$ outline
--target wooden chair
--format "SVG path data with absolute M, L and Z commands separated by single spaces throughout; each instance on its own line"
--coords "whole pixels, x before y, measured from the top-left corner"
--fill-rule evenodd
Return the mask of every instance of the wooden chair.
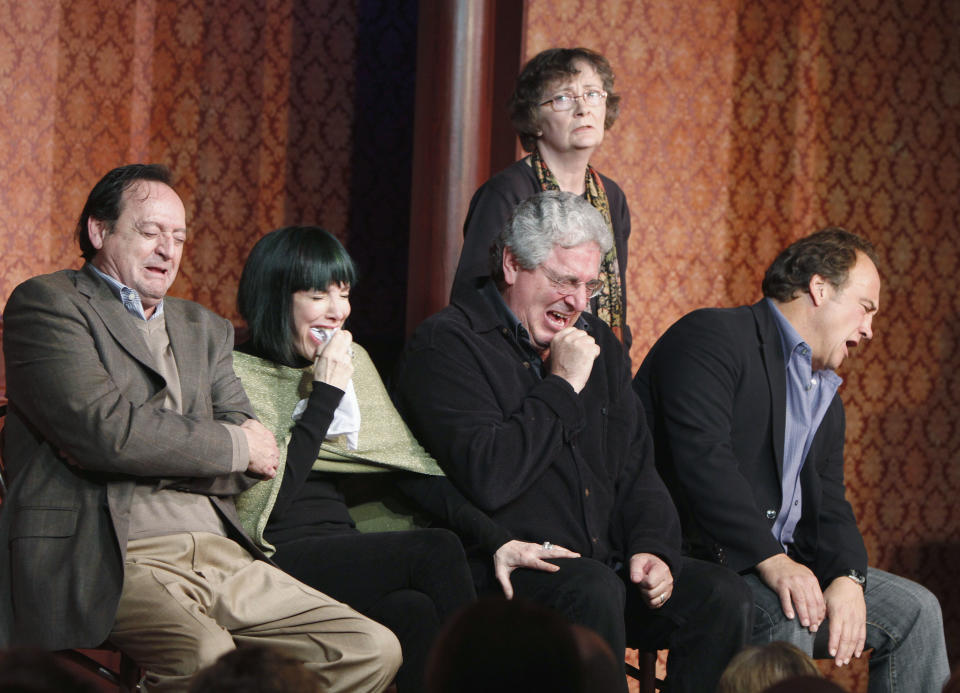
M 143 674 L 137 663 L 108 642 L 94 649 L 63 650 L 56 652 L 57 656 L 85 671 L 94 675 L 103 683 L 120 693 L 134 693 L 140 690 L 140 684 Z
M 665 693 L 669 690 L 665 681 L 657 678 L 656 673 L 658 655 L 657 651 L 650 651 L 638 650 L 638 663 L 635 667 L 627 661 L 626 665 L 627 675 L 639 681 L 639 693 L 654 693 L 658 691 Z

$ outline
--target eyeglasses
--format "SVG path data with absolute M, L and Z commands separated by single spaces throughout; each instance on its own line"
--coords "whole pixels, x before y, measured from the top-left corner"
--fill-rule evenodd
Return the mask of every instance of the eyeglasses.
M 557 112 L 562 112 L 572 110 L 576 101 L 582 99 L 585 105 L 593 107 L 601 105 L 607 97 L 607 91 L 589 90 L 580 95 L 565 93 L 558 94 L 547 100 L 539 104 L 541 106 L 550 104 L 553 110 Z
M 585 287 L 588 299 L 596 297 L 601 293 L 603 287 L 603 283 L 600 279 L 595 279 L 585 282 L 581 282 L 572 278 L 561 278 L 540 264 L 539 268 L 552 285 L 557 292 L 564 296 L 574 295 L 581 286 Z

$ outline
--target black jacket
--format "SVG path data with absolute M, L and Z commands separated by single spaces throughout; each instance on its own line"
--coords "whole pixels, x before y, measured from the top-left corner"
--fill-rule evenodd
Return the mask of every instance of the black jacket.
M 564 379 L 551 375 L 541 378 L 524 356 L 514 337 L 476 287 L 458 289 L 452 304 L 423 323 L 409 340 L 395 380 L 396 404 L 420 442 L 429 450 L 461 492 L 519 539 L 536 542 L 549 541 L 611 565 L 641 551 L 657 554 L 676 571 L 680 546 L 679 520 L 666 488 L 656 473 L 651 439 L 639 401 L 631 388 L 628 361 L 622 346 L 607 326 L 593 316 L 584 315 L 585 326 L 602 348 L 588 382 L 579 396 Z
M 697 310 L 678 321 L 655 344 L 637 372 L 634 385 L 643 402 L 654 436 L 658 468 L 671 490 L 682 518 L 685 544 L 691 555 L 722 563 L 741 573 L 783 549 L 770 531 L 781 506 L 781 479 L 786 407 L 786 378 L 780 336 L 770 306 L 763 300 L 750 307 Z M 832 401 L 815 436 L 802 469 L 802 517 L 796 529 L 791 556 L 813 569 L 823 586 L 850 569 L 866 572 L 867 554 L 850 505 L 844 496 L 843 455 L 845 419 L 839 394 Z

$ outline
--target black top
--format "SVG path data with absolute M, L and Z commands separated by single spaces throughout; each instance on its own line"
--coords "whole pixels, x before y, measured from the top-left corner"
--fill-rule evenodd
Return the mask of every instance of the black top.
M 337 486 L 337 475 L 313 471 L 312 467 L 344 391 L 323 382 L 314 381 L 306 409 L 296 422 L 291 419 L 292 431 L 287 450 L 285 470 L 264 536 L 271 544 L 277 545 L 310 535 L 337 534 L 357 531 L 348 511 L 344 497 Z M 238 351 L 261 358 L 265 356 L 254 352 L 249 341 L 236 347 Z M 305 367 L 309 364 L 304 360 L 292 367 Z

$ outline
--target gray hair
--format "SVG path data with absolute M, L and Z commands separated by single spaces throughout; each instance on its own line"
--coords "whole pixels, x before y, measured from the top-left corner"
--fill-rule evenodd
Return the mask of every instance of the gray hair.
M 609 252 L 613 243 L 612 236 L 601 213 L 582 197 L 569 192 L 550 190 L 533 195 L 520 203 L 495 242 L 492 257 L 491 275 L 498 281 L 503 279 L 502 260 L 504 248 L 509 248 L 523 269 L 532 270 L 544 262 L 554 247 L 571 248 L 590 242 L 596 243 L 603 256 Z

